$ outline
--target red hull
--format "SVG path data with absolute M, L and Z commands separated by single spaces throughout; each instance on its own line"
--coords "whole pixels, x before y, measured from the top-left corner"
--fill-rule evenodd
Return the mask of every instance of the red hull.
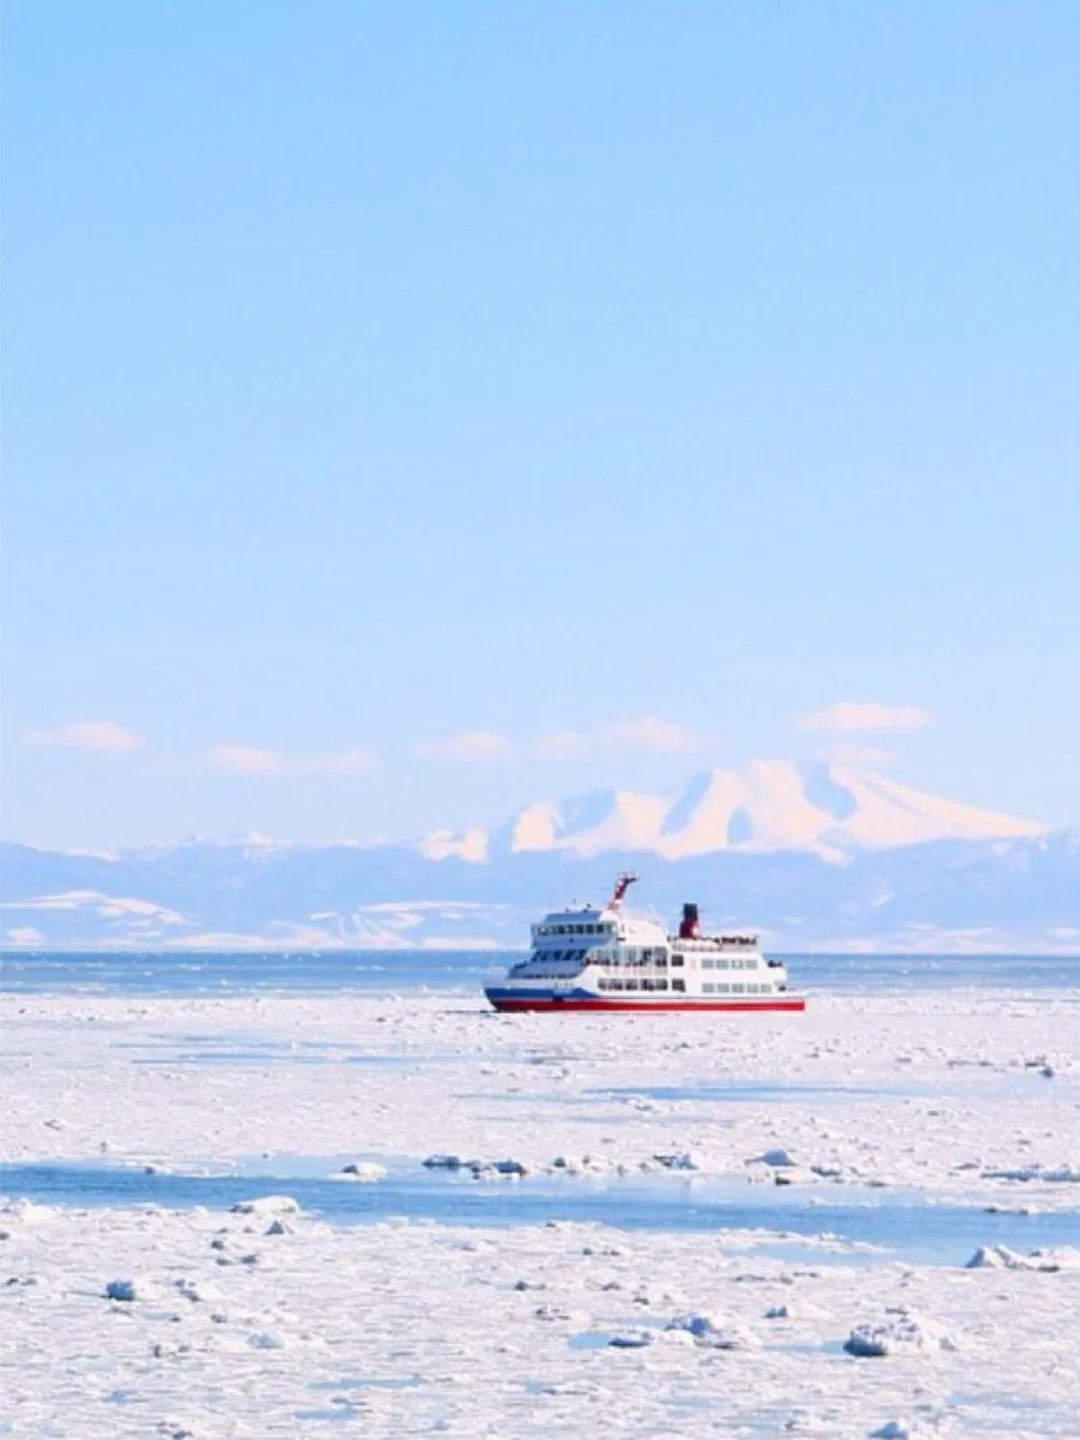
M 804 998 L 795 998 L 757 1003 L 732 1001 L 693 1000 L 644 1001 L 572 998 L 557 999 L 524 997 L 504 997 L 490 1000 L 495 1009 L 501 1012 L 520 1011 L 589 1011 L 593 1012 L 626 1011 L 641 1013 L 662 1011 L 669 1012 L 755 1012 L 760 1011 L 803 1012 L 807 1006 Z

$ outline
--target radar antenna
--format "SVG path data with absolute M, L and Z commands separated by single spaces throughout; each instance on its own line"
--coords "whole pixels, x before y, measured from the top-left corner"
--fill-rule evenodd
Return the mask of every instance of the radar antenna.
M 608 906 L 611 910 L 618 911 L 625 895 L 630 886 L 638 881 L 638 876 L 631 872 L 624 872 L 618 877 Z

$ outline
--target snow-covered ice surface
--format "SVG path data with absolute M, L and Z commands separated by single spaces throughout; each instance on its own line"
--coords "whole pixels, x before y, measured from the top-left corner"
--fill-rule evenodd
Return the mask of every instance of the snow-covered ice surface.
M 193 1437 L 443 1433 L 459 1437 L 789 1435 L 1075 1436 L 1080 1430 L 1076 1359 L 1080 1339 L 1080 993 L 952 989 L 815 997 L 806 1016 L 494 1016 L 468 994 L 20 994 L 4 997 L 2 1155 L 11 1167 L 116 1165 L 167 1185 L 168 1176 L 243 1176 L 241 1194 L 199 1205 L 93 1204 L 70 1191 L 62 1204 L 12 1198 L 0 1219 L 4 1435 Z M 469 1186 L 509 1209 L 508 1195 L 541 1197 L 521 1224 L 448 1223 L 404 1214 L 343 1225 L 288 1182 L 305 1168 L 346 1206 L 370 1207 L 413 1172 L 422 1196 Z M 889 1204 L 899 1195 L 934 1215 L 965 1213 L 964 1241 L 931 1264 L 830 1237 L 837 1206 Z M 716 1222 L 688 1230 L 671 1219 L 680 1203 L 658 1204 L 656 1224 L 620 1225 L 620 1187 L 644 1181 L 679 1198 L 717 1187 Z M 775 1228 L 725 1223 L 725 1196 L 775 1201 Z M 785 1248 L 786 1213 L 820 1206 L 820 1230 Z M 568 1219 L 576 1192 L 593 1196 L 594 1220 Z M 848 1353 L 851 1336 L 879 1337 L 884 1354 Z M 423 1169 L 433 1155 L 459 1157 L 459 1170 Z M 1057 1226 L 1050 1246 L 1033 1228 L 1045 1220 Z

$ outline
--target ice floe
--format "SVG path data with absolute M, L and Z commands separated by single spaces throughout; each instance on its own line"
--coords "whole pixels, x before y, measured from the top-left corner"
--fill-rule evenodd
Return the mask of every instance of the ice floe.
M 691 1312 L 674 1317 L 666 1328 L 671 1331 L 681 1331 L 689 1334 L 696 1344 L 704 1348 L 731 1350 L 757 1347 L 758 1341 L 751 1331 L 736 1322 L 718 1323 L 708 1315 Z
M 936 1349 L 952 1350 L 957 1348 L 952 1338 L 937 1326 L 919 1317 L 904 1306 L 889 1307 L 880 1319 L 854 1326 L 843 1346 L 847 1353 L 858 1358 L 878 1358 L 898 1354 L 924 1352 Z
M 469 1440 L 602 1432 L 628 1440 L 702 1433 L 900 1440 L 903 1432 L 1025 1440 L 1075 1431 L 1076 1255 L 1035 1232 L 1048 1216 L 1067 1222 L 1075 1211 L 1080 1129 L 1073 997 L 939 991 L 922 995 L 822 997 L 804 1018 L 761 1022 L 650 1024 L 583 1015 L 572 1028 L 541 1015 L 495 1024 L 462 998 L 281 995 L 94 997 L 90 1025 L 86 997 L 26 996 L 5 1023 L 0 1155 L 16 1163 L 83 1162 L 96 1174 L 111 1158 L 130 1180 L 152 1163 L 154 1204 L 8 1203 L 0 1212 L 6 1275 L 3 1349 L 18 1357 L 5 1388 L 5 1419 L 25 1437 L 308 1435 L 350 1427 L 374 1437 L 445 1432 Z M 327 1183 L 337 1167 L 378 1156 L 418 1190 L 497 1209 L 512 1203 L 500 1182 L 525 1175 L 516 1197 L 538 1220 L 508 1227 L 388 1218 L 376 1223 L 330 1225 L 292 1180 L 303 1172 L 358 1214 L 391 1193 L 395 1179 L 366 1192 Z M 936 1266 L 849 1241 L 828 1205 L 872 1202 L 881 1184 L 905 1188 L 917 1242 L 921 1202 L 961 1238 Z M 699 1233 L 624 1228 L 615 1176 L 697 1206 L 719 1176 L 734 1204 L 775 1205 L 777 1228 L 726 1229 L 723 1210 Z M 176 1205 L 164 1198 L 207 1168 L 230 1182 L 218 1209 Z M 782 1211 L 814 1186 L 823 1204 L 814 1234 L 782 1229 Z M 255 1059 L 185 1060 L 211 1035 L 224 1057 L 240 1035 Z M 1011 1197 L 1036 1200 L 1033 1220 L 983 1214 Z M 558 1206 L 585 1198 L 596 1219 L 581 1224 Z M 132 1286 L 131 1299 L 104 1299 L 108 1275 Z M 881 1361 L 872 1367 L 842 1350 L 845 1335 Z M 307 1157 L 308 1171 L 274 1171 L 274 1157 Z M 1048 1057 L 1053 1084 L 1020 1059 Z M 791 1177 L 807 1190 L 773 1192 L 775 1175 Z M 360 1070 L 343 1057 L 385 1058 Z M 964 1266 L 978 1240 L 985 1258 Z
M 966 1264 L 967 1269 L 989 1268 L 1054 1273 L 1064 1270 L 1080 1270 L 1080 1248 L 1062 1247 L 1050 1249 L 1036 1249 L 1023 1254 L 1001 1244 L 979 1247 Z
M 349 1162 L 342 1169 L 341 1174 L 361 1182 L 368 1183 L 376 1182 L 385 1178 L 389 1172 L 387 1167 L 378 1162 L 370 1161 Z
M 1080 1183 L 1080 1166 L 1069 1164 L 1046 1165 L 1038 1163 L 1013 1167 L 983 1170 L 982 1174 L 984 1179 L 1007 1180 L 1021 1182 L 1039 1181 L 1056 1184 Z
M 236 1202 L 231 1208 L 234 1214 L 262 1216 L 288 1214 L 299 1214 L 301 1207 L 293 1197 L 282 1194 L 271 1194 Z
M 132 1303 L 154 1297 L 156 1290 L 149 1281 L 142 1277 L 129 1277 L 110 1280 L 104 1285 L 104 1298 L 119 1302 Z

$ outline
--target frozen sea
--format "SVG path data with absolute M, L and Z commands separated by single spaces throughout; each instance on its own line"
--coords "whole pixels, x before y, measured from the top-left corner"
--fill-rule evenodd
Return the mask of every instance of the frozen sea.
M 463 1437 L 744 1435 L 749 1436 L 1080 1436 L 1080 958 L 796 955 L 787 964 L 812 1001 L 805 1016 L 494 1015 L 479 990 L 514 957 L 482 952 L 374 954 L 12 954 L 3 964 L 2 1266 L 3 1435 L 177 1437 L 444 1433 Z

